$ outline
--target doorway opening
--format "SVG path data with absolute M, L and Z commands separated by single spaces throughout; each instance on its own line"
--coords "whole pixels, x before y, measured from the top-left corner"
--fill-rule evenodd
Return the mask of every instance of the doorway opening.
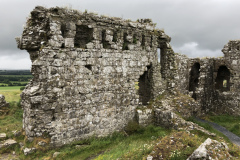
M 215 80 L 215 89 L 222 91 L 230 91 L 230 73 L 229 69 L 225 66 L 220 66 L 218 70 L 216 79 Z
M 197 61 L 192 67 L 190 72 L 189 85 L 189 91 L 193 91 L 192 99 L 193 97 L 196 101 L 197 100 L 196 93 L 196 88 L 198 88 L 199 81 L 200 69 L 200 65 Z
M 92 41 L 93 39 L 93 30 L 92 28 L 88 28 L 88 26 L 82 25 L 76 25 L 76 34 L 74 40 L 74 46 L 77 48 L 86 48 L 86 44 Z
M 138 82 L 139 90 L 138 88 L 139 99 L 139 103 L 140 101 L 143 105 L 147 105 L 151 97 L 151 84 L 150 82 L 152 65 L 148 65 L 150 66 L 147 66 L 147 71 L 144 72 L 140 77 L 138 81 L 139 83 Z

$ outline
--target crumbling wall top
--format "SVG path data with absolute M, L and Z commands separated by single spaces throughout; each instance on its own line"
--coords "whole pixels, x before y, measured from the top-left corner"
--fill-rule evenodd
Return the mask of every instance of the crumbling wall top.
M 48 9 L 40 6 L 38 6 L 31 12 L 31 16 L 28 18 L 26 26 L 21 37 L 16 38 L 18 45 L 19 49 L 24 49 L 29 51 L 34 50 L 38 50 L 44 47 L 50 46 L 58 48 L 70 47 L 71 48 L 85 48 L 92 49 L 92 46 L 97 46 L 94 48 L 97 49 L 103 48 L 112 49 L 120 49 L 124 48 L 124 45 L 129 45 L 130 43 L 139 44 L 139 46 L 145 46 L 145 39 L 151 39 L 151 42 L 155 42 L 157 46 L 161 43 L 156 43 L 162 41 L 166 42 L 170 42 L 171 38 L 165 34 L 163 30 L 157 29 L 155 28 L 156 24 L 153 23 L 151 19 L 140 19 L 136 21 L 126 20 L 121 18 L 104 16 L 105 15 L 98 15 L 94 13 L 82 12 L 75 10 L 66 8 L 62 8 L 56 7 Z M 85 40 L 80 41 L 76 42 L 75 39 L 79 39 L 75 35 L 80 35 L 86 32 Z M 103 46 L 97 45 L 103 43 Z M 131 50 L 131 46 L 127 48 Z M 86 46 L 87 42 L 90 45 Z M 94 43 L 92 45 L 89 42 Z M 117 47 L 115 46 L 123 46 L 121 47 Z M 148 44 L 151 46 L 153 44 Z

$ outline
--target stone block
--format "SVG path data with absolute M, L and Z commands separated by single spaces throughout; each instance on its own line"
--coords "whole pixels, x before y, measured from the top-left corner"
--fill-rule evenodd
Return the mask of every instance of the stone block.
M 74 38 L 65 38 L 65 43 L 64 43 L 66 48 L 73 48 L 74 46 Z

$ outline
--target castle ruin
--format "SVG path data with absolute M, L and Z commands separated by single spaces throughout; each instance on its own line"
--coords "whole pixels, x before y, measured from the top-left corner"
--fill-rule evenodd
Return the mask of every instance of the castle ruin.
M 113 17 L 100 16 L 90 13 L 61 8 L 53 8 L 47 9 L 38 5 L 31 13 L 21 37 L 16 38 L 19 48 L 29 52 L 32 63 L 32 70 L 33 78 L 22 93 L 22 105 L 24 110 L 23 121 L 23 127 L 28 137 L 42 136 L 45 132 L 50 135 L 52 145 L 63 145 L 79 139 L 87 138 L 91 136 L 104 136 L 123 129 L 129 121 L 138 116 L 137 107 L 142 106 L 147 106 L 150 100 L 155 98 L 166 90 L 178 90 L 184 94 L 188 94 L 202 105 L 200 111 L 203 114 L 211 112 L 240 115 L 239 103 L 239 71 L 240 41 L 230 41 L 223 49 L 224 57 L 220 58 L 191 59 L 183 55 L 174 53 L 170 45 L 171 38 L 161 30 L 155 28 L 155 24 L 149 19 L 142 19 L 135 22 Z

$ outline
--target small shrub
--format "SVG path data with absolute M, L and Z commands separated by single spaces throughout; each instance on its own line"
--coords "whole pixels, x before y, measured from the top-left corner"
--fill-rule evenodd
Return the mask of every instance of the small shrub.
M 140 126 L 136 121 L 129 121 L 127 125 L 127 127 L 126 125 L 124 129 L 126 133 L 130 135 L 138 131 L 138 129 L 139 131 L 141 127 Z
M 25 86 L 24 86 L 20 88 L 21 91 L 25 89 Z
M 236 124 L 229 130 L 234 133 L 239 133 L 240 129 L 240 124 Z

